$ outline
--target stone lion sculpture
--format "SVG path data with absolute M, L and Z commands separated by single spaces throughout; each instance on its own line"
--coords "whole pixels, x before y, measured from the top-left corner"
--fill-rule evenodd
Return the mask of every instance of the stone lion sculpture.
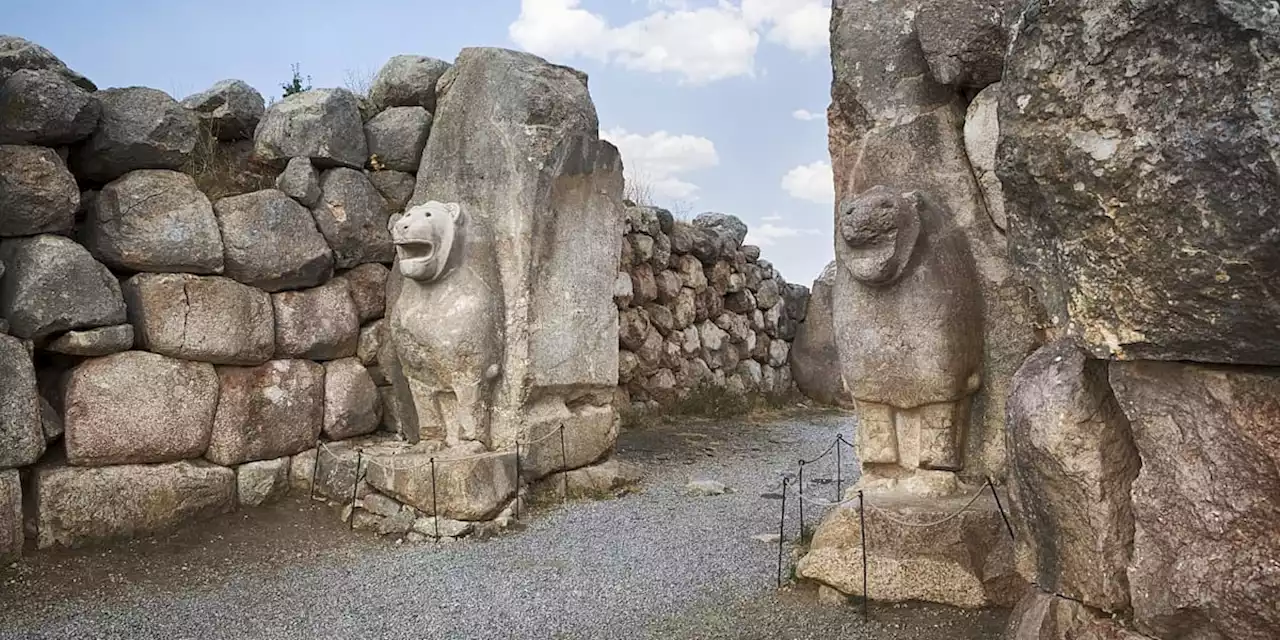
M 500 375 L 504 352 L 502 292 L 493 248 L 479 228 L 473 227 L 459 204 L 430 201 L 410 208 L 401 216 L 392 218 L 388 225 L 396 250 L 398 274 L 404 278 L 389 317 L 391 338 L 416 409 L 419 431 L 424 438 L 442 438 L 450 445 L 472 440 L 490 446 L 490 420 L 495 384 Z
M 836 340 L 842 372 L 859 413 L 859 451 L 863 469 L 863 489 L 902 487 L 911 493 L 943 496 L 956 490 L 955 472 L 962 469 L 972 395 L 980 386 L 983 345 L 981 290 L 976 266 L 964 234 L 938 205 L 922 192 L 900 192 L 878 185 L 842 204 L 838 217 L 836 250 L 839 266 L 833 292 Z

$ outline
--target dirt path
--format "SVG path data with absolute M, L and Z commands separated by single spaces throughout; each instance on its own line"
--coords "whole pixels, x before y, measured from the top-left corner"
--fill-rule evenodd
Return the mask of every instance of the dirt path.
M 873 604 L 871 623 L 863 623 L 858 608 L 819 606 L 808 589 L 774 589 L 777 547 L 751 538 L 777 530 L 778 502 L 771 497 L 800 454 L 810 455 L 827 445 L 842 421 L 817 415 L 752 424 L 681 423 L 626 431 L 619 444 L 619 457 L 640 466 L 646 476 L 638 491 L 618 499 L 553 506 L 526 518 L 527 526 L 494 539 L 443 545 L 398 543 L 345 529 L 331 509 L 294 500 L 263 509 L 247 510 L 164 537 L 100 549 L 37 553 L 13 568 L 0 568 L 0 639 L 81 638 L 843 638 L 976 640 L 999 637 L 1006 611 L 968 612 L 944 607 Z M 687 497 L 682 488 L 692 479 L 716 479 L 734 490 L 721 496 Z M 813 471 L 810 486 L 820 491 L 835 469 Z

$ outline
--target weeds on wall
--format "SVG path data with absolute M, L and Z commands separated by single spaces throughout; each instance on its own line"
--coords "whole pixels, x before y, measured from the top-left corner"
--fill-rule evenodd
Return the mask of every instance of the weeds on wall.
M 277 170 L 252 158 L 252 141 L 227 142 L 219 141 L 208 124 L 202 122 L 195 147 L 182 170 L 193 178 L 198 188 L 212 201 L 229 196 L 243 194 L 274 187 Z

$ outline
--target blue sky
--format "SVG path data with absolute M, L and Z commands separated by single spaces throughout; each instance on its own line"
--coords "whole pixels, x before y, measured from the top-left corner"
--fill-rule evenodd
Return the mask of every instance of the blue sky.
M 389 57 L 407 52 L 451 60 L 465 46 L 497 46 L 529 51 L 588 72 L 604 135 L 620 147 L 631 178 L 648 185 L 655 201 L 689 217 L 708 210 L 736 214 L 752 228 L 752 238 L 789 281 L 809 284 L 831 258 L 831 183 L 824 111 L 829 99 L 830 69 L 825 38 L 830 0 L 387 0 L 360 4 L 330 0 L 223 0 L 213 4 L 167 0 L 6 0 L 4 32 L 38 42 L 102 87 L 142 85 L 164 90 L 179 99 L 229 77 L 245 80 L 268 96 L 277 96 L 296 62 L 315 87 L 346 86 L 352 79 L 370 78 Z

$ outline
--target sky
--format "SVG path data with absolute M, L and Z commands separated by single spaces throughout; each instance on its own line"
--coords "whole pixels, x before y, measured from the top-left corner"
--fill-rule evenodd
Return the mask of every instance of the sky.
M 464 46 L 491 46 L 522 50 L 587 72 L 603 136 L 621 149 L 628 180 L 684 219 L 708 211 L 734 214 L 749 225 L 749 239 L 789 282 L 809 284 L 832 258 L 832 178 L 826 144 L 826 117 L 831 75 L 828 53 L 829 0 L 382 0 L 372 3 L 329 0 L 225 0 L 197 3 L 172 0 L 5 0 L 5 19 L 0 31 L 40 43 L 102 88 L 147 85 L 181 99 L 229 77 L 244 80 L 270 98 L 279 96 L 296 63 L 314 87 L 360 87 L 394 54 L 419 54 L 452 61 Z

